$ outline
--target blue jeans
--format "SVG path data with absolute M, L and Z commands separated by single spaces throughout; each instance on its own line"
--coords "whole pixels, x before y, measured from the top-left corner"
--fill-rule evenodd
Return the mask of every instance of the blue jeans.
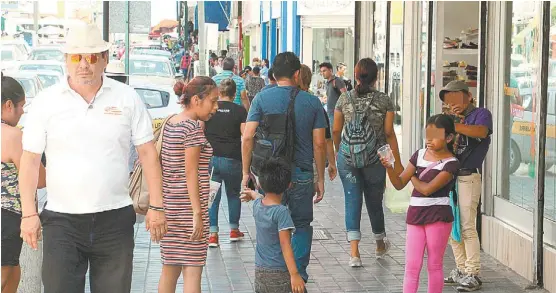
M 348 241 L 361 240 L 361 232 L 360 227 L 363 196 L 369 216 L 375 240 L 381 240 L 386 236 L 385 231 L 385 224 L 383 206 L 383 197 L 385 189 L 386 179 L 386 170 L 380 163 L 368 166 L 364 168 L 355 168 L 347 164 L 345 156 L 339 153 L 337 158 L 338 172 L 343 185 L 345 196 L 345 221 Z
M 313 233 L 313 227 L 310 225 L 313 220 L 313 198 L 314 194 L 313 171 L 306 171 L 296 168 L 292 176 L 292 187 L 285 192 L 282 203 L 289 208 L 294 225 L 296 230 L 292 237 L 292 246 L 298 270 L 302 278 L 306 281 L 308 280 L 307 267 L 309 263 Z
M 211 160 L 211 169 L 213 168 L 212 180 L 220 183 L 224 182 L 228 202 L 229 220 L 231 229 L 238 229 L 241 212 L 240 187 L 241 186 L 242 174 L 241 170 L 242 166 L 242 162 L 239 160 L 229 158 L 213 156 Z M 209 209 L 210 227 L 210 233 L 216 233 L 219 231 L 218 222 L 218 216 L 220 200 L 221 200 L 222 186 L 215 196 L 213 204 Z
M 332 132 L 334 124 L 334 110 L 333 110 L 330 112 L 331 111 L 327 112 L 327 114 L 329 119 L 330 125 L 330 131 Z

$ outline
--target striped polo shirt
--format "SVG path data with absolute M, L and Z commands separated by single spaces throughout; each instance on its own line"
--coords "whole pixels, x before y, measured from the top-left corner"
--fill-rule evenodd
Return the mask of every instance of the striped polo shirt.
M 241 92 L 246 90 L 245 89 L 245 84 L 244 80 L 240 77 L 236 75 L 231 71 L 227 70 L 223 70 L 222 72 L 218 74 L 211 78 L 215 81 L 215 82 L 217 86 L 220 86 L 221 81 L 225 79 L 232 78 L 232 79 L 236 84 L 236 96 L 234 100 L 234 103 L 238 105 L 242 105 L 241 98 Z

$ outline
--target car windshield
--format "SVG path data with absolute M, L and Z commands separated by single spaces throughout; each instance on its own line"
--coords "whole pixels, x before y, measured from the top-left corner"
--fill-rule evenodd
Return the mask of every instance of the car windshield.
M 32 60 L 48 60 L 63 61 L 64 55 L 60 50 L 54 49 L 51 49 L 47 50 L 37 50 L 32 52 L 29 59 Z
M 48 70 L 55 71 L 59 73 L 63 74 L 63 68 L 59 65 L 38 64 L 37 64 L 28 64 L 24 65 L 20 65 L 19 70 L 27 71 L 31 71 Z
M 171 77 L 171 73 L 170 66 L 166 62 L 143 60 L 131 60 L 129 68 L 130 75 L 143 75 L 152 76 Z
M 160 50 L 141 49 L 143 48 L 139 49 L 136 49 L 132 50 L 132 52 L 133 54 L 144 55 L 161 56 L 166 57 L 170 57 L 171 55 L 171 53 L 166 51 Z
M 12 61 L 14 60 L 14 56 L 13 51 L 9 50 L 2 50 L 1 53 L 1 60 L 4 61 Z
M 59 82 L 60 80 L 59 76 L 55 75 L 39 74 L 38 76 L 41 83 L 44 87 L 42 88 L 46 88 L 51 86 Z
M 34 80 L 30 78 L 16 78 L 16 79 L 23 87 L 27 98 L 34 98 L 36 95 L 37 91 Z

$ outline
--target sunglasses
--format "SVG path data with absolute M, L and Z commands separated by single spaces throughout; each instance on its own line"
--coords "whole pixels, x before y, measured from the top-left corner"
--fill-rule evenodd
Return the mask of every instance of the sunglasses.
M 82 59 L 85 59 L 88 63 L 92 65 L 97 63 L 99 60 L 101 56 L 101 55 L 97 53 L 98 54 L 71 54 L 69 55 L 71 63 L 77 64 L 78 63 L 82 61 Z

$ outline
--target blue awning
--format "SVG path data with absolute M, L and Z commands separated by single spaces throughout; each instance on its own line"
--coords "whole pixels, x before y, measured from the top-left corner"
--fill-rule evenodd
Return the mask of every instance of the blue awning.
M 231 5 L 232 5 L 231 1 L 204 1 L 205 9 L 205 23 L 213 23 L 218 24 L 218 31 L 228 31 L 228 27 L 230 16 Z M 195 19 L 194 23 L 195 29 L 198 29 L 198 8 L 196 5 L 195 10 Z

